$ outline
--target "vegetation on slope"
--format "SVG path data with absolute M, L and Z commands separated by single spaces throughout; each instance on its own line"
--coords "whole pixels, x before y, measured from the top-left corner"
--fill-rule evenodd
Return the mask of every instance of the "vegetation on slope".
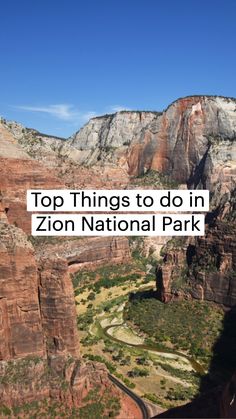
M 178 189 L 179 187 L 179 183 L 172 179 L 170 175 L 162 173 L 158 171 L 150 169 L 145 173 L 136 177 L 134 177 L 131 181 L 131 185 L 145 186 L 149 186 L 155 189 L 155 188 L 162 189 Z
M 141 293 L 136 296 L 131 297 L 124 310 L 124 318 L 146 335 L 148 343 L 155 344 L 162 344 L 177 350 L 187 351 L 192 356 L 200 358 L 207 365 L 211 358 L 213 346 L 222 329 L 223 310 L 214 304 L 207 302 L 201 302 L 196 300 L 186 301 L 177 301 L 164 304 L 153 297 L 149 298 L 143 298 Z
M 103 419 L 115 417 L 119 416 L 120 404 L 118 397 L 112 396 L 108 390 L 107 390 L 101 394 L 98 387 L 89 392 L 87 396 L 83 399 L 82 406 L 79 408 L 74 407 L 70 408 L 63 403 L 57 402 L 52 402 L 47 399 L 40 401 L 35 401 L 30 403 L 26 403 L 21 406 L 17 406 L 10 408 L 6 406 L 0 406 L 0 417 L 3 418 L 5 417 L 9 419 L 14 418 L 23 419 L 39 419 L 44 418 L 57 419 L 61 418 L 70 419 L 86 419 L 90 418 L 97 419 Z

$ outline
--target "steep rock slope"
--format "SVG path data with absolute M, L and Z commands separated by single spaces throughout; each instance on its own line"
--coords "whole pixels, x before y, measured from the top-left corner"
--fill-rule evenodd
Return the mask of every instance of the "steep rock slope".
M 48 167 L 54 167 L 54 172 L 59 174 L 64 183 L 72 185 L 72 173 L 74 186 L 87 182 L 88 187 L 98 187 L 99 183 L 106 187 L 111 187 L 116 184 L 124 187 L 128 185 L 128 174 L 132 176 L 141 175 L 151 169 L 165 174 L 181 184 L 185 184 L 189 187 L 206 187 L 212 192 L 212 204 L 219 205 L 222 200 L 230 202 L 231 192 L 235 189 L 236 157 L 235 139 L 236 135 L 236 99 L 219 97 L 193 96 L 177 100 L 168 107 L 163 113 L 153 112 L 140 112 L 124 111 L 102 117 L 93 118 L 67 141 L 45 136 L 35 131 L 17 127 L 13 124 L 2 124 L 5 130 L 11 133 L 23 152 L 42 163 Z M 107 181 L 104 185 L 104 176 Z M 83 169 L 79 168 L 82 163 Z
M 34 248 L 23 231 L 30 233 L 30 214 L 26 212 L 26 189 L 31 188 L 63 188 L 65 184 L 49 161 L 45 164 L 42 158 L 36 159 L 28 143 L 27 150 L 20 143 L 18 134 L 11 131 L 4 124 L 0 125 L 0 158 L 1 162 L 0 201 L 0 350 L 0 405 L 15 406 L 42 400 L 56 401 L 69 407 L 80 406 L 90 390 L 98 387 L 101 394 L 108 389 L 109 394 L 119 398 L 124 416 L 129 410 L 130 399 L 123 396 L 108 380 L 107 371 L 101 364 L 83 363 L 79 355 L 79 345 L 73 289 L 68 269 L 69 259 L 83 263 L 97 263 L 108 260 L 123 261 L 128 250 L 128 241 L 124 238 L 120 240 L 103 238 L 98 245 L 94 247 L 94 239 L 84 247 L 79 239 L 73 249 L 69 242 L 70 251 L 65 250 L 56 256 L 56 243 L 51 248 L 51 256 L 39 254 L 36 260 Z M 50 162 L 54 161 L 49 154 Z M 94 253 L 90 255 L 92 249 Z M 137 409 L 134 404 L 133 409 Z
M 0 222 L 1 249 L 0 262 L 1 281 L 0 294 L 1 316 L 1 344 L 0 356 L 1 360 L 6 359 L 18 358 L 27 355 L 44 356 L 44 343 L 38 297 L 37 284 L 37 267 L 32 246 L 27 240 L 26 236 L 16 227 Z
M 150 169 L 164 172 L 171 175 L 172 179 L 193 186 L 201 185 L 206 187 L 215 185 L 217 181 L 222 180 L 227 190 L 231 172 L 235 174 L 235 167 L 236 103 L 234 99 L 219 97 L 194 96 L 178 100 L 170 105 L 164 113 L 138 112 L 120 112 L 116 114 L 92 119 L 77 133 L 70 139 L 68 144 L 80 151 L 80 163 L 98 164 L 100 160 L 107 163 L 113 162 L 127 170 L 130 175 L 139 175 Z
M 52 254 L 56 247 L 56 252 L 57 256 L 66 259 L 68 264 L 69 270 L 72 273 L 84 268 L 93 270 L 98 266 L 111 263 L 111 262 L 116 264 L 128 262 L 130 258 L 130 252 L 128 239 L 125 237 L 93 237 L 89 238 L 83 238 L 70 240 L 70 239 L 58 241 L 55 248 L 55 243 L 46 243 L 40 240 L 36 246 L 36 251 L 39 258 L 47 258 L 48 254 Z
M 60 179 L 56 177 L 54 171 L 46 167 L 38 161 L 36 161 L 26 153 L 17 141 L 13 134 L 8 131 L 3 124 L 0 124 L 0 186 L 2 205 L 5 209 L 9 222 L 21 228 L 29 234 L 31 230 L 30 223 L 30 214 L 26 212 L 26 190 L 32 188 L 38 189 L 42 188 L 55 189 L 63 187 L 64 183 Z
M 37 276 L 37 268 L 33 250 L 24 233 L 19 229 L 0 220 L 1 251 L 0 258 L 0 317 L 1 331 L 0 354 L 0 396 L 1 404 L 11 405 L 34 400 L 36 393 L 38 400 L 49 396 L 49 389 L 45 378 L 46 360 L 46 355 L 44 337 L 41 320 L 40 309 L 38 297 Z
M 79 355 L 79 344 L 73 290 L 65 259 L 53 257 L 36 261 L 33 248 L 26 236 L 20 229 L 7 223 L 4 214 L 0 221 L 0 338 L 0 405 L 17 406 L 28 403 L 47 399 L 53 401 L 57 400 L 69 406 L 80 406 L 83 399 L 94 386 L 99 386 L 103 392 L 107 387 L 115 395 L 121 396 L 109 382 L 106 370 L 102 366 L 83 363 Z
M 7 152 L 2 157 L 10 157 L 20 158 L 24 156 L 40 163 L 46 169 L 53 169 L 53 173 L 62 181 L 66 187 L 75 188 L 111 188 L 118 187 L 122 188 L 126 186 L 128 182 L 128 175 L 124 170 L 115 165 L 100 165 L 94 168 L 90 166 L 89 168 L 85 165 L 81 166 L 81 151 L 74 147 L 69 139 L 67 142 L 65 139 L 46 135 L 35 130 L 23 127 L 21 124 L 0 119 L 0 134 L 1 144 L 5 143 L 3 136 L 7 137 L 7 145 L 8 155 Z M 9 140 L 14 142 L 15 147 L 17 146 L 17 151 L 9 150 Z M 0 151 L 1 153 L 2 145 Z
M 174 239 L 168 242 L 162 250 L 163 258 L 163 263 L 157 266 L 156 276 L 158 295 L 161 301 L 166 302 L 176 298 L 194 298 L 204 300 L 213 301 L 228 307 L 233 307 L 236 303 L 236 261 L 235 222 L 223 221 L 218 220 L 207 227 L 205 236 L 197 238 L 181 239 L 183 240 Z
M 79 159 L 81 163 L 92 164 L 102 160 L 115 163 L 120 159 L 122 159 L 127 147 L 140 139 L 142 134 L 142 130 L 147 128 L 148 124 L 160 113 L 152 112 L 121 111 L 115 114 L 107 115 L 100 117 L 93 118 L 79 131 L 69 139 L 69 145 L 78 150 L 80 153 Z M 125 161 L 124 159 L 124 168 L 126 168 Z
M 0 184 L 2 207 L 0 211 L 5 222 L 2 232 L 1 250 L 0 319 L 2 339 L 0 345 L 1 363 L 1 399 L 8 404 L 16 404 L 21 400 L 32 400 L 49 396 L 73 404 L 79 401 L 96 380 L 104 386 L 108 386 L 105 371 L 98 375 L 95 368 L 80 364 L 72 301 L 72 292 L 66 268 L 68 263 L 77 268 L 84 264 L 102 263 L 109 258 L 121 261 L 128 253 L 127 239 L 92 240 L 70 242 L 63 255 L 63 243 L 44 247 L 55 254 L 58 246 L 58 256 L 47 258 L 39 252 L 36 263 L 33 250 L 20 229 L 6 224 L 6 217 L 29 234 L 30 230 L 30 214 L 26 213 L 25 198 L 26 188 L 53 188 L 70 187 L 109 188 L 130 187 L 129 179 L 153 170 L 169 179 L 191 188 L 209 188 L 211 193 L 211 210 L 208 216 L 207 235 L 203 238 L 170 242 L 164 250 L 163 264 L 157 268 L 157 282 L 160 298 L 164 301 L 174 298 L 196 298 L 212 300 L 228 306 L 236 305 L 235 280 L 235 168 L 236 108 L 235 99 L 199 96 L 177 100 L 162 115 L 154 112 L 122 112 L 112 115 L 93 119 L 66 143 L 57 138 L 51 138 L 15 125 L 10 126 L 4 122 L 0 124 Z M 14 370 L 22 377 L 22 367 L 25 372 L 23 386 L 13 374 L 15 382 L 10 381 Z M 67 393 L 63 392 L 59 384 L 65 381 L 70 383 Z M 22 341 L 23 333 L 29 334 L 32 339 Z M 31 282 L 30 298 L 25 297 L 29 291 L 29 278 Z M 64 316 L 70 327 L 65 331 Z M 22 332 L 21 336 L 17 335 L 18 325 Z M 154 187 L 162 188 L 162 181 Z M 45 370 L 56 373 L 45 374 Z M 35 275 L 38 268 L 39 276 Z M 31 379 L 36 376 L 36 382 Z
M 67 142 L 54 138 L 43 136 L 32 130 L 26 130 L 15 124 L 2 123 L 0 132 L 2 144 L 1 171 L 1 182 L 2 200 L 10 221 L 21 227 L 29 233 L 29 215 L 25 210 L 25 190 L 29 187 L 83 187 L 96 188 L 129 187 L 128 173 L 132 176 L 154 170 L 172 181 L 181 183 L 181 187 L 209 188 L 211 196 L 211 212 L 208 217 L 210 222 L 217 218 L 217 234 L 223 241 L 224 233 L 223 224 L 218 221 L 223 220 L 231 225 L 235 217 L 236 211 L 235 177 L 236 171 L 236 111 L 236 102 L 232 98 L 195 96 L 178 100 L 170 105 L 162 114 L 153 112 L 120 112 L 116 114 L 92 119 Z M 159 276 L 165 286 L 158 286 L 161 291 L 163 301 L 172 298 L 172 282 L 179 275 L 183 276 L 181 270 L 187 263 L 195 296 L 203 295 L 218 302 L 229 301 L 227 295 L 229 287 L 226 280 L 218 279 L 227 276 L 234 267 L 228 264 L 218 277 L 213 273 L 206 272 L 202 292 L 197 292 L 202 276 L 201 271 L 189 266 L 188 255 L 190 248 L 187 241 L 184 249 L 178 248 L 179 258 L 182 250 L 182 268 L 177 267 L 171 256 L 166 259 Z M 201 241 L 193 240 L 191 243 L 197 255 Z M 219 292 L 214 292 L 214 286 L 221 288 L 222 299 L 219 299 Z M 211 225 L 206 238 L 206 248 L 208 239 L 213 234 Z M 234 260 L 234 245 L 229 249 Z M 142 178 L 137 186 L 142 188 Z M 155 188 L 163 187 L 161 181 Z M 158 248 L 160 240 L 156 239 L 156 247 Z M 93 258 L 89 256 L 88 261 L 94 262 Z M 212 291 L 208 293 L 208 284 Z M 83 162 L 83 167 L 77 166 Z M 218 262 L 214 265 L 217 270 Z M 221 248 L 220 253 L 225 253 Z M 195 258 L 192 262 L 197 263 Z M 95 165 L 92 169 L 91 164 Z
M 39 275 L 38 276 L 39 281 L 38 288 L 39 301 L 41 314 L 42 324 L 46 341 L 47 353 L 51 355 L 60 354 L 68 351 L 72 356 L 79 357 L 79 344 L 76 321 L 74 298 L 74 294 L 71 280 L 69 276 L 67 261 L 64 259 L 57 257 L 53 257 L 42 258 L 37 261 Z

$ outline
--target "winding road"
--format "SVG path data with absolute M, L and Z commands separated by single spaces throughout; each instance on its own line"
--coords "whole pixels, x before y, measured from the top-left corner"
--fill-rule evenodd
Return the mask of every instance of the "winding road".
M 164 349 L 158 349 L 154 346 L 146 345 L 142 343 L 132 343 L 118 338 L 109 333 L 113 328 L 126 325 L 126 323 L 123 318 L 123 309 L 117 311 L 121 317 L 121 322 L 106 325 L 101 323 L 101 317 L 98 321 L 100 329 L 104 336 L 115 342 L 121 343 L 129 346 L 154 352 L 160 355 L 174 355 L 186 360 L 191 365 L 193 370 L 201 374 L 205 373 L 203 366 L 197 362 L 197 361 L 186 354 L 176 351 Z M 141 411 L 143 419 L 148 419 L 161 412 L 155 412 L 155 409 L 153 411 L 153 406 L 156 408 L 155 404 L 149 406 L 149 403 L 145 404 L 145 402 L 136 394 L 127 387 L 120 381 L 117 378 L 110 374 L 108 374 L 110 380 L 122 391 L 130 397 L 131 397 Z M 90 329 L 90 333 L 97 335 L 96 333 Z
M 110 374 L 108 374 L 109 379 L 118 387 L 130 397 L 131 397 L 138 406 L 142 413 L 143 417 L 143 419 L 148 419 L 150 418 L 147 407 L 146 406 L 142 399 L 139 397 L 132 391 L 122 383 L 115 377 Z

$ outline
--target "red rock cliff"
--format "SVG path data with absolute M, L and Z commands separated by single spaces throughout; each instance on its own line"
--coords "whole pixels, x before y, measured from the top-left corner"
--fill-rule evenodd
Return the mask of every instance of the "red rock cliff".
M 0 398 L 1 404 L 12 406 L 45 399 L 57 400 L 69 406 L 79 406 L 82 400 L 93 387 L 99 385 L 103 392 L 108 386 L 118 397 L 120 393 L 114 390 L 108 379 L 106 370 L 102 366 L 96 367 L 91 364 L 85 365 L 79 357 L 79 345 L 74 298 L 72 286 L 68 271 L 67 261 L 61 258 L 53 257 L 36 261 L 33 248 L 25 234 L 17 227 L 7 224 L 4 218 L 0 222 L 0 359 Z M 66 390 L 63 389 L 63 383 L 66 384 Z

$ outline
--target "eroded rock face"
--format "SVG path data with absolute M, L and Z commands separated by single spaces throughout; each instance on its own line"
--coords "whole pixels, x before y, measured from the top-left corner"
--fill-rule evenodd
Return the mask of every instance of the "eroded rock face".
M 48 385 L 45 379 L 46 361 L 46 356 L 43 330 L 41 320 L 40 309 L 38 297 L 38 288 L 37 267 L 32 246 L 27 240 L 26 235 L 19 229 L 1 220 L 0 225 L 0 335 L 0 397 L 1 403 L 11 405 L 34 400 L 36 393 L 39 400 L 49 395 L 49 390 Z
M 205 236 L 197 238 L 195 244 L 192 248 L 192 257 L 189 261 L 190 275 L 189 279 L 191 286 L 191 292 L 193 297 L 205 300 L 209 300 L 232 308 L 236 303 L 236 247 L 235 236 L 236 232 L 235 225 L 222 221 L 218 221 L 214 227 L 210 228 Z
M 70 167 L 68 172 L 64 173 L 65 166 L 60 166 L 57 148 L 60 143 L 59 139 L 50 139 L 44 148 L 42 138 L 34 138 L 23 132 L 23 128 L 14 123 L 10 128 L 0 123 L 0 165 L 1 177 L 0 188 L 1 192 L 0 213 L 0 327 L 0 398 L 2 403 L 10 406 L 47 398 L 59 401 L 69 406 L 80 406 L 82 400 L 94 386 L 99 386 L 101 393 L 107 388 L 120 398 L 121 393 L 115 389 L 108 379 L 106 368 L 91 364 L 85 365 L 80 358 L 73 288 L 68 269 L 68 265 L 90 266 L 107 262 L 123 262 L 130 256 L 127 238 L 94 238 L 82 241 L 69 241 L 58 246 L 58 253 L 55 243 L 47 248 L 42 244 L 43 252 L 39 253 L 36 261 L 34 248 L 18 225 L 27 233 L 30 233 L 30 214 L 26 212 L 26 190 L 30 188 L 56 189 L 71 186 L 62 179 L 68 180 L 67 174 L 74 171 L 77 166 Z M 80 171 L 79 181 L 81 186 L 90 175 L 94 186 L 100 187 L 99 178 L 85 169 Z M 108 171 L 104 181 L 114 182 L 116 171 L 112 174 Z M 124 411 L 129 399 L 123 405 Z
M 46 258 L 48 254 L 51 254 L 56 251 L 57 257 L 61 257 L 67 260 L 70 274 L 84 268 L 93 270 L 97 267 L 105 264 L 114 263 L 116 264 L 129 262 L 130 258 L 129 240 L 125 237 L 92 237 L 90 238 L 70 239 L 58 241 L 57 243 L 51 244 L 37 245 L 36 249 L 38 257 L 42 257 Z
M 23 149 L 12 133 L 8 131 L 4 125 L 0 123 L 0 188 L 2 200 L 2 205 L 7 215 L 9 222 L 21 228 L 30 235 L 31 229 L 30 215 L 26 210 L 26 193 L 27 189 L 36 189 L 45 188 L 52 189 L 63 188 L 63 183 L 60 179 L 56 178 L 55 173 L 50 169 L 44 166 L 42 163 L 35 160 Z
M 174 181 L 192 188 L 201 187 L 209 189 L 211 193 L 211 204 L 213 209 L 220 207 L 223 215 L 231 210 L 235 199 L 236 151 L 235 141 L 236 125 L 235 115 L 236 103 L 234 99 L 219 97 L 195 96 L 177 100 L 162 113 L 154 112 L 119 112 L 115 114 L 91 119 L 85 126 L 67 141 L 45 136 L 32 130 L 24 129 L 16 124 L 0 123 L 0 137 L 2 146 L 0 150 L 1 164 L 1 179 L 5 180 L 0 187 L 3 191 L 7 207 L 7 197 L 10 201 L 9 214 L 12 223 L 25 219 L 20 196 L 24 196 L 24 190 L 29 187 L 34 188 L 46 187 L 51 188 L 69 187 L 74 188 L 128 188 L 129 176 L 140 175 L 151 169 L 171 176 Z M 18 185 L 13 197 L 7 195 L 7 188 L 14 189 Z M 26 221 L 21 225 L 24 229 L 28 228 Z M 14 215 L 18 207 L 19 214 Z
M 126 153 L 127 147 L 140 138 L 143 129 L 146 129 L 147 125 L 159 114 L 154 112 L 127 112 L 123 111 L 112 115 L 108 115 L 101 117 L 92 118 L 84 127 L 69 139 L 69 145 L 73 147 L 69 153 L 73 153 L 73 149 L 79 150 L 79 159 L 80 163 L 93 164 L 105 159 L 106 161 L 115 163 L 119 160 L 123 161 L 123 167 L 128 170 L 127 162 L 123 157 Z
M 182 242 L 177 244 L 175 239 L 164 250 L 163 264 L 158 266 L 156 275 L 158 295 L 161 301 L 167 302 L 174 298 L 194 298 L 204 300 L 213 301 L 228 307 L 233 307 L 236 303 L 236 279 L 235 275 L 236 265 L 236 259 L 235 224 L 231 222 L 218 220 L 212 225 L 207 227 L 205 236 L 194 238 L 183 239 Z
M 214 197 L 214 205 L 218 205 L 222 196 L 229 201 L 231 192 L 235 188 L 236 160 L 235 134 L 236 130 L 236 120 L 235 115 L 236 103 L 234 99 L 215 97 L 196 96 L 178 100 L 169 106 L 162 114 L 154 113 L 121 112 L 114 115 L 91 119 L 70 141 L 71 146 L 80 151 L 79 162 L 89 164 L 95 164 L 112 162 L 123 168 L 131 175 L 139 175 L 150 169 L 170 174 L 171 178 L 182 184 L 186 184 L 190 187 L 200 186 L 210 189 Z
M 26 211 L 26 193 L 27 189 L 54 189 L 63 188 L 63 183 L 56 178 L 53 172 L 31 159 L 23 160 L 20 159 L 0 158 L 0 188 L 2 195 L 2 205 L 4 208 L 10 223 L 22 228 L 26 233 L 31 234 L 31 214 Z
M 162 264 L 158 264 L 156 268 L 157 297 L 163 302 L 166 303 L 172 300 L 177 297 L 180 298 L 183 294 L 178 288 L 178 287 L 182 288 L 179 284 L 179 280 L 183 275 L 183 271 L 182 267 L 186 267 L 186 257 L 188 245 L 188 239 L 183 238 L 177 238 L 176 242 L 174 238 L 172 243 L 169 241 L 163 251 Z M 176 289 L 174 281 L 178 280 L 177 281 L 177 289 Z M 186 293 L 184 293 L 185 297 L 186 297 Z
M 37 268 L 32 245 L 28 242 L 26 237 L 20 229 L 0 221 L 0 285 L 1 329 L 0 352 L 0 359 L 3 360 L 21 358 L 28 355 L 35 356 L 42 356 L 45 354 L 44 347 L 44 342 L 38 297 L 38 287 Z
M 50 257 L 38 260 L 39 280 L 39 300 L 43 330 L 46 341 L 47 353 L 49 355 L 65 354 L 69 353 L 72 356 L 79 357 L 79 344 L 76 320 L 76 313 L 74 299 L 74 295 L 71 278 L 69 277 L 67 261 L 58 257 Z
M 16 124 L 11 123 L 11 130 L 7 125 L 0 122 L 0 188 L 2 207 L 7 215 L 9 222 L 23 229 L 27 234 L 31 234 L 31 214 L 26 211 L 26 193 L 27 189 L 92 189 L 123 188 L 127 186 L 128 182 L 128 175 L 121 168 L 115 167 L 92 168 L 80 167 L 76 161 L 75 148 L 72 154 L 73 159 L 60 153 L 60 149 L 65 141 L 45 136 L 33 135 L 26 130 Z M 71 151 L 71 147 L 68 144 L 67 148 Z
M 235 279 L 235 230 L 233 226 L 236 212 L 235 203 L 235 157 L 236 107 L 235 100 L 200 96 L 181 99 L 175 102 L 162 114 L 151 112 L 121 112 L 114 115 L 93 119 L 66 143 L 59 139 L 47 137 L 15 125 L 0 124 L 0 182 L 1 198 L 0 217 L 4 223 L 1 229 L 0 258 L 0 373 L 4 380 L 0 386 L 0 398 L 8 405 L 48 397 L 61 400 L 69 405 L 78 404 L 95 381 L 106 388 L 108 384 L 106 372 L 84 365 L 78 357 L 78 338 L 76 333 L 72 290 L 67 271 L 67 262 L 75 271 L 81 266 L 91 267 L 108 261 L 123 261 L 130 254 L 126 238 L 94 238 L 78 241 L 45 246 L 45 251 L 53 255 L 48 258 L 42 253 L 37 252 L 38 259 L 36 263 L 33 249 L 22 232 L 15 227 L 6 224 L 7 219 L 30 234 L 30 215 L 26 211 L 25 203 L 26 189 L 33 188 L 51 189 L 64 188 L 129 188 L 129 177 L 140 175 L 151 169 L 165 174 L 181 184 L 193 188 L 208 188 L 211 193 L 211 215 L 216 222 L 210 224 L 206 236 L 198 239 L 188 239 L 180 246 L 169 247 L 164 257 L 164 264 L 158 267 L 157 273 L 159 297 L 166 302 L 173 298 L 193 298 L 207 299 L 229 306 L 236 304 Z M 25 374 L 25 380 L 13 382 L 8 380 L 12 373 L 12 369 Z M 147 252 L 152 247 L 159 249 L 159 239 L 147 244 Z M 66 392 L 60 387 L 63 382 L 69 383 Z M 184 277 L 184 286 L 178 282 Z
M 54 256 L 36 261 L 33 247 L 21 229 L 7 223 L 4 218 L 0 222 L 0 386 L 0 405 L 15 406 L 45 399 L 62 402 L 69 407 L 80 406 L 83 399 L 94 386 L 99 386 L 101 393 L 107 388 L 120 398 L 120 393 L 115 390 L 109 381 L 106 369 L 101 366 L 96 366 L 91 363 L 86 366 L 79 356 L 79 345 L 73 289 L 66 259 Z

